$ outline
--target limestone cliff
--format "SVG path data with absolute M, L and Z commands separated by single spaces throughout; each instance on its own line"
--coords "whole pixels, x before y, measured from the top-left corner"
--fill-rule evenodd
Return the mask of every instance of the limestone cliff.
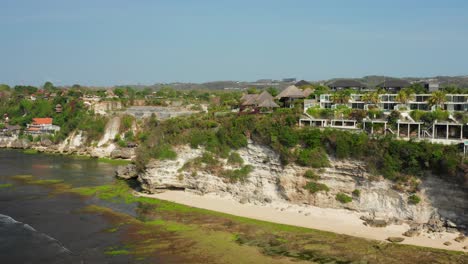
M 139 174 L 138 178 L 144 190 L 151 193 L 161 191 L 165 189 L 183 189 L 201 194 L 213 193 L 223 196 L 229 196 L 243 203 L 250 202 L 255 204 L 281 202 L 331 208 L 344 208 L 382 219 L 395 219 L 406 220 L 416 223 L 426 223 L 432 219 L 442 217 L 460 226 L 468 222 L 468 202 L 467 191 L 458 185 L 444 181 L 434 176 L 429 176 L 423 179 L 417 193 L 421 198 L 421 202 L 415 205 L 408 202 L 409 193 L 395 188 L 394 183 L 382 178 L 370 175 L 364 163 L 351 160 L 342 161 L 331 159 L 330 167 L 316 171 L 320 176 L 319 183 L 325 184 L 330 188 L 328 192 L 323 191 L 312 194 L 304 188 L 308 180 L 302 176 L 308 168 L 293 165 L 281 166 L 278 155 L 272 150 L 266 147 L 250 143 L 247 147 L 237 151 L 244 160 L 246 165 L 252 165 L 253 169 L 246 181 L 233 183 L 208 171 L 201 169 L 195 173 L 184 169 L 184 164 L 202 155 L 203 149 L 192 149 L 186 145 L 177 149 L 177 160 L 151 161 L 144 172 Z M 335 199 L 337 193 L 344 193 L 353 197 L 352 202 L 344 204 Z M 225 160 L 221 160 L 223 167 L 229 169 L 231 165 Z M 355 190 L 359 190 L 359 196 L 351 194 Z

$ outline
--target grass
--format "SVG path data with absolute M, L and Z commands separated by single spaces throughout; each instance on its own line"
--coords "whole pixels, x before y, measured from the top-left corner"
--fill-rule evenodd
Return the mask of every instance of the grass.
M 13 186 L 13 184 L 7 183 L 5 184 L 0 184 L 0 189 L 5 188 L 9 188 Z
M 97 158 L 98 162 L 109 163 L 107 164 L 116 165 L 127 165 L 132 163 L 131 161 L 127 160 L 116 159 L 102 158 Z
M 105 251 L 105 254 L 108 255 L 114 256 L 121 255 L 127 255 L 131 253 L 128 250 L 124 249 L 115 249 L 111 250 Z
M 38 154 L 38 150 L 34 149 L 27 149 L 22 152 L 25 154 Z

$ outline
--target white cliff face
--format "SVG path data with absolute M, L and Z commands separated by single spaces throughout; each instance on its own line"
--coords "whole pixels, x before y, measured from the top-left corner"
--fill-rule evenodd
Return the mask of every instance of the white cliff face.
M 83 133 L 82 131 L 75 131 L 70 134 L 70 136 L 66 138 L 63 142 L 58 145 L 57 149 L 61 152 L 65 152 L 76 151 L 84 147 L 84 143 L 86 142 L 86 138 Z
M 119 132 L 120 126 L 120 117 L 116 116 L 115 116 L 111 118 L 106 125 L 103 137 L 100 140 L 97 145 L 99 148 L 110 141 L 113 141 L 115 137 Z
M 245 182 L 232 183 L 220 177 L 201 170 L 195 173 L 186 171 L 182 168 L 185 163 L 203 154 L 203 150 L 197 149 L 192 149 L 187 146 L 179 147 L 177 160 L 153 161 L 147 166 L 147 170 L 138 177 L 143 189 L 149 192 L 156 192 L 172 188 L 183 189 L 201 194 L 214 194 L 222 196 L 228 196 L 243 203 L 248 202 L 257 204 L 270 203 L 288 203 L 298 205 L 308 205 L 327 208 L 348 209 L 381 218 L 394 218 L 412 221 L 425 224 L 430 218 L 439 213 L 443 216 L 452 219 L 459 219 L 458 223 L 468 222 L 466 211 L 468 199 L 464 190 L 459 187 L 440 180 L 435 183 L 429 184 L 435 178 L 430 178 L 423 182 L 418 193 L 422 200 L 419 204 L 413 205 L 408 203 L 409 194 L 393 189 L 393 182 L 380 178 L 370 177 L 363 162 L 353 161 L 343 161 L 331 160 L 331 167 L 316 171 L 321 177 L 318 182 L 325 184 L 331 189 L 327 192 L 309 193 L 304 187 L 308 180 L 302 176 L 307 169 L 296 165 L 281 166 L 279 157 L 272 149 L 250 143 L 247 147 L 237 151 L 244 160 L 244 165 L 252 165 L 254 169 Z M 440 199 L 434 197 L 436 188 L 441 193 L 455 193 L 457 198 L 456 205 L 441 204 L 433 201 Z M 344 193 L 352 197 L 353 190 L 360 190 L 359 197 L 354 196 L 352 203 L 342 204 L 335 199 L 337 193 Z M 226 162 L 222 161 L 225 169 L 230 169 Z
M 156 161 L 152 161 L 148 166 L 146 172 L 140 175 L 139 179 L 144 189 L 150 192 L 156 192 L 162 189 L 173 188 L 177 188 L 186 189 L 200 194 L 215 193 L 222 196 L 228 195 L 238 200 L 260 203 L 282 199 L 281 194 L 277 189 L 281 169 L 278 157 L 272 150 L 256 145 L 250 144 L 247 148 L 237 151 L 244 160 L 244 165 L 252 165 L 254 168 L 245 182 L 231 183 L 220 177 L 201 170 L 194 173 L 182 170 L 183 165 L 187 162 L 202 155 L 203 150 L 199 149 L 192 149 L 186 146 L 178 148 L 178 156 L 176 160 Z M 223 161 L 225 169 L 232 168 Z

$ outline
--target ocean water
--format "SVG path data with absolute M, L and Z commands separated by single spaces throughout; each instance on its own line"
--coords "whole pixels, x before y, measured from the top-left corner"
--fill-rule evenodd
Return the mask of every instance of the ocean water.
M 0 264 L 37 263 L 135 263 L 130 255 L 110 256 L 104 253 L 111 248 L 121 244 L 120 235 L 102 231 L 112 227 L 107 221 L 98 215 L 81 213 L 80 210 L 91 203 L 100 203 L 92 199 L 83 199 L 73 194 L 64 194 L 56 196 L 50 196 L 50 189 L 40 186 L 21 184 L 11 178 L 12 176 L 26 174 L 41 179 L 61 179 L 75 187 L 107 184 L 115 181 L 114 175 L 115 165 L 100 163 L 95 160 L 70 158 L 61 156 L 40 154 L 36 155 L 25 154 L 21 151 L 7 150 L 0 150 L 0 184 L 12 183 L 14 187 L 0 188 Z M 123 205 L 120 210 L 131 212 L 134 210 L 128 205 Z

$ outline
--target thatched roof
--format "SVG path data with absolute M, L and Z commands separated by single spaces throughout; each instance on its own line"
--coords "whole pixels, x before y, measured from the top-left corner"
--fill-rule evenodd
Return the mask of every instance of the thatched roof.
M 246 106 L 255 105 L 259 105 L 267 101 L 273 101 L 274 97 L 269 93 L 266 91 L 264 91 L 260 94 L 248 94 L 244 95 L 241 99 L 241 105 Z
M 246 106 L 249 105 L 254 105 L 255 103 L 255 99 L 256 99 L 258 95 L 256 94 L 245 94 L 245 96 L 244 94 L 240 100 L 241 104 L 242 105 Z
M 280 106 L 276 104 L 273 100 L 273 98 L 269 98 L 262 101 L 262 102 L 258 104 L 258 107 L 271 108 L 277 108 Z
M 277 99 L 286 98 L 305 98 L 303 91 L 296 87 L 296 86 L 293 85 L 288 87 L 284 90 L 278 95 L 276 97 Z
M 305 97 L 307 97 L 313 93 L 313 90 L 309 88 L 308 88 L 304 90 L 303 89 L 303 93 Z
M 267 91 L 263 91 L 262 93 L 257 96 L 255 100 L 258 102 L 256 103 L 260 103 L 266 100 L 273 100 L 274 97 L 268 92 Z
M 400 79 L 389 79 L 384 82 L 383 82 L 376 86 L 384 89 L 389 88 L 405 88 L 410 86 L 411 85 L 408 81 Z

